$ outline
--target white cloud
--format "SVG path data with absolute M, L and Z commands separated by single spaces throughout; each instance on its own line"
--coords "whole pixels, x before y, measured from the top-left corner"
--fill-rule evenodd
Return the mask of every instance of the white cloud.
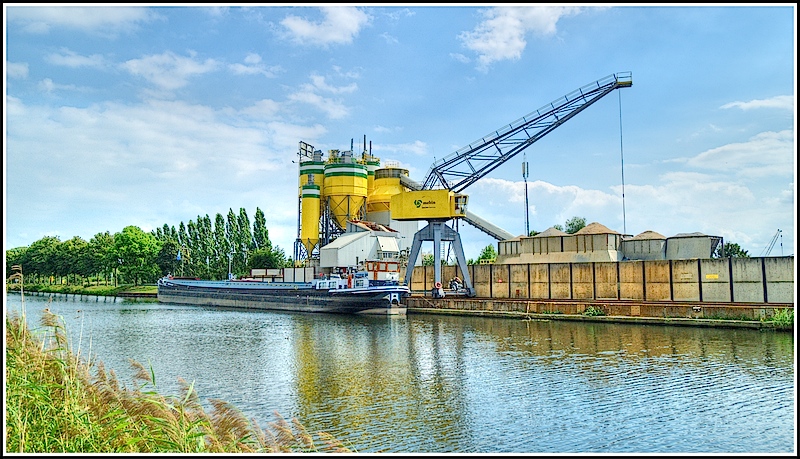
M 689 166 L 715 171 L 734 172 L 740 177 L 753 178 L 769 176 L 792 176 L 796 173 L 792 165 L 795 152 L 794 133 L 791 129 L 778 132 L 763 132 L 749 139 L 745 142 L 730 144 L 708 150 L 686 161 Z
M 227 67 L 235 74 L 240 75 L 251 75 L 260 74 L 270 78 L 274 77 L 283 70 L 281 66 L 277 65 L 268 67 L 261 63 L 261 59 L 260 55 L 253 53 L 249 53 L 245 58 L 244 63 L 239 63 L 231 64 Z
M 337 95 L 351 93 L 355 92 L 358 88 L 357 84 L 353 83 L 343 86 L 336 86 L 328 84 L 325 77 L 313 73 L 310 77 L 311 82 L 300 85 L 300 89 L 287 97 L 291 101 L 311 105 L 324 113 L 331 119 L 339 119 L 349 115 L 350 110 L 342 101 L 322 96 L 318 93 L 327 93 Z M 338 75 L 342 75 L 340 69 L 334 68 Z
M 518 60 L 527 45 L 525 38 L 528 33 L 532 33 L 542 36 L 547 36 L 555 34 L 557 21 L 562 17 L 578 14 L 582 8 L 563 6 L 552 6 L 518 7 L 499 7 L 483 10 L 482 13 L 485 19 L 471 31 L 459 34 L 459 38 L 466 48 L 478 53 L 478 69 L 485 70 L 494 62 L 504 60 Z
M 280 22 L 287 30 L 290 37 L 294 42 L 305 45 L 314 45 L 327 46 L 331 44 L 344 44 L 351 43 L 363 27 L 369 23 L 371 17 L 361 9 L 354 7 L 333 6 L 319 8 L 325 18 L 320 22 L 313 22 L 297 16 L 289 15 Z
M 54 82 L 49 78 L 45 78 L 38 83 L 38 88 L 42 91 L 48 93 L 52 93 L 56 91 L 67 90 L 71 91 L 78 90 L 80 89 L 76 86 L 72 85 L 68 85 L 58 84 Z
M 52 53 L 45 56 L 45 60 L 51 64 L 73 68 L 87 67 L 94 68 L 103 68 L 105 65 L 105 60 L 100 54 L 94 54 L 90 56 L 82 56 L 74 52 L 67 49 L 62 49 L 61 54 Z
M 40 34 L 49 33 L 52 28 L 62 28 L 75 29 L 91 33 L 97 33 L 108 36 L 115 36 L 121 32 L 129 32 L 135 29 L 139 23 L 152 21 L 160 17 L 148 8 L 115 6 L 85 7 L 69 6 L 53 7 L 27 6 L 23 7 L 10 6 L 5 9 L 9 22 L 21 24 L 26 32 Z
M 338 87 L 327 84 L 324 77 L 319 75 L 310 75 L 311 84 L 305 84 L 301 86 L 302 90 L 315 92 L 320 91 L 336 94 L 347 93 L 354 93 L 358 88 L 357 84 L 353 83 L 345 86 L 340 86 Z
M 310 91 L 299 91 L 287 96 L 290 101 L 303 103 L 311 105 L 323 112 L 330 118 L 335 119 L 339 119 L 348 115 L 350 111 L 345 105 L 338 101 L 328 98 L 323 97 Z
M 759 99 L 746 102 L 737 101 L 726 104 L 719 108 L 727 109 L 730 108 L 739 108 L 743 110 L 746 110 L 762 108 L 774 108 L 793 111 L 795 106 L 795 96 L 785 95 L 781 96 L 777 96 L 769 99 Z
M 257 102 L 251 106 L 242 110 L 242 114 L 259 118 L 272 118 L 280 111 L 280 104 L 277 102 L 269 99 L 265 99 Z
M 425 156 L 428 152 L 428 147 L 426 143 L 418 140 L 411 143 L 399 144 L 379 144 L 373 145 L 373 152 L 389 152 L 402 155 L 409 153 L 418 156 Z
M 6 75 L 11 78 L 19 79 L 23 79 L 27 78 L 29 70 L 29 65 L 26 63 L 20 63 L 6 62 Z
M 10 155 L 7 162 L 8 186 L 23 187 L 34 175 L 46 185 L 8 200 L 8 205 L 15 210 L 22 228 L 34 226 L 67 239 L 77 234 L 87 239 L 98 232 L 107 230 L 115 232 L 130 224 L 149 229 L 167 223 L 177 225 L 176 215 L 185 222 L 197 215 L 245 207 L 252 216 L 256 206 L 270 202 L 270 231 L 281 225 L 294 229 L 297 204 L 289 200 L 269 200 L 271 196 L 282 196 L 295 190 L 297 174 L 287 172 L 296 151 L 298 139 L 316 139 L 326 131 L 320 125 L 300 126 L 282 122 L 260 123 L 256 125 L 237 114 L 185 102 L 157 101 L 136 105 L 109 103 L 81 108 L 64 106 L 57 108 L 27 106 L 10 96 L 5 102 L 9 115 L 6 142 L 7 151 L 26 153 Z M 262 100 L 259 108 L 266 111 L 274 102 Z M 85 216 L 79 219 L 71 217 L 74 212 Z M 47 220 L 45 224 L 30 224 L 34 221 Z
M 140 76 L 162 89 L 171 90 L 177 89 L 186 85 L 190 77 L 206 73 L 215 70 L 219 65 L 214 59 L 207 59 L 202 62 L 196 60 L 194 56 L 188 57 L 179 56 L 167 50 L 164 54 L 147 56 L 140 59 L 134 59 L 124 62 L 121 67 L 134 75 Z

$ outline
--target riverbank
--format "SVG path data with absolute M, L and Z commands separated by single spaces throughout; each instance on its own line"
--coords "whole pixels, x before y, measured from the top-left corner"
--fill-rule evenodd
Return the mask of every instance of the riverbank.
M 420 313 L 496 317 L 500 317 L 520 320 L 559 320 L 658 325 L 691 326 L 779 330 L 794 332 L 794 304 L 766 304 L 677 303 L 663 304 L 659 302 L 604 301 L 600 302 L 574 301 L 539 301 L 515 299 L 471 298 L 455 296 L 434 300 L 422 294 L 415 294 L 405 300 L 408 314 Z M 89 287 L 44 285 L 25 287 L 25 293 L 109 296 L 157 301 L 157 285 L 105 287 Z M 8 287 L 7 291 L 19 291 Z
M 438 299 L 417 293 L 404 300 L 409 314 L 417 313 L 503 317 L 524 320 L 567 320 L 571 321 L 663 325 L 767 329 L 793 332 L 794 328 L 794 304 L 788 304 L 688 302 L 563 300 L 543 300 L 466 297 L 462 295 L 453 295 Z
M 321 432 L 311 436 L 295 418 L 289 423 L 276 413 L 277 421 L 262 429 L 227 402 L 214 399 L 211 412 L 205 412 L 192 385 L 185 384 L 181 396 L 165 396 L 157 393 L 153 373 L 137 362 L 131 364 L 137 371 L 134 380 L 138 389 L 131 390 L 119 384 L 113 371 L 107 372 L 101 362 L 88 364 L 71 350 L 64 326 L 55 315 L 47 312 L 42 320 L 44 332 L 31 333 L 23 316 L 6 316 L 6 425 L 7 453 L 251 453 L 352 452 L 339 441 Z
M 24 293 L 49 293 L 104 296 L 124 297 L 157 298 L 157 285 L 141 285 L 125 284 L 116 286 L 102 285 L 83 286 L 71 285 L 63 285 L 38 284 L 34 285 L 23 285 Z M 20 292 L 19 284 L 7 284 L 6 288 L 8 292 Z

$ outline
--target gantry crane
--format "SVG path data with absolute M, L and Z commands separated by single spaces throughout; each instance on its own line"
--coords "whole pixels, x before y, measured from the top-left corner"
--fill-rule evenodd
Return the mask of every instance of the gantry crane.
M 781 235 L 782 231 L 781 229 L 778 229 L 772 238 L 770 242 L 767 247 L 763 251 L 761 256 L 769 256 L 776 242 Z
M 441 283 L 441 241 L 450 241 L 453 246 L 468 296 L 475 296 L 475 290 L 472 286 L 460 238 L 457 232 L 445 224 L 448 220 L 468 217 L 467 206 L 468 197 L 462 191 L 606 95 L 619 88 L 630 87 L 632 83 L 631 71 L 613 74 L 578 89 L 507 125 L 496 130 L 441 159 L 434 162 L 420 186 L 407 186 L 412 190 L 393 196 L 391 200 L 391 215 L 393 220 L 425 220 L 429 223 L 415 234 L 405 275 L 405 283 L 410 286 L 412 273 L 423 241 L 434 241 L 434 282 Z

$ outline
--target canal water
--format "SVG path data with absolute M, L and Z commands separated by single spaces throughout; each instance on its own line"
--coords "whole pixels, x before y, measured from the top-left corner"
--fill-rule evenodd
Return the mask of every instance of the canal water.
M 178 395 L 178 377 L 194 383 L 202 401 L 214 398 L 228 401 L 265 427 L 278 413 L 288 420 L 295 417 L 311 432 L 326 431 L 360 453 L 796 453 L 796 400 L 794 333 L 735 329 L 526 320 L 410 314 L 405 317 L 387 317 L 245 311 L 174 305 L 91 296 L 24 294 L 24 311 L 30 328 L 41 329 L 39 320 L 45 307 L 64 319 L 73 350 L 96 356 L 129 387 L 134 387 L 128 358 L 153 367 L 159 393 Z M 6 314 L 23 310 L 20 294 L 6 295 Z

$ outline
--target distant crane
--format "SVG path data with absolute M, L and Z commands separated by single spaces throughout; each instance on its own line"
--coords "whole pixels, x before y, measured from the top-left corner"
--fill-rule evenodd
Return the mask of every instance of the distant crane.
M 772 239 L 766 248 L 762 252 L 761 256 L 769 256 L 775 244 L 779 237 L 781 238 L 781 255 L 783 255 L 782 246 L 782 230 L 778 229 L 774 235 Z

